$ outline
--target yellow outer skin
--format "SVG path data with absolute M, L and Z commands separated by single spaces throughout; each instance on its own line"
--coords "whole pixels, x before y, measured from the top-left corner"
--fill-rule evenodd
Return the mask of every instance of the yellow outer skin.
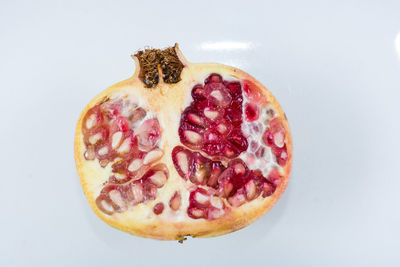
M 178 55 L 185 66 L 181 76 L 182 80 L 176 84 L 165 84 L 161 82 L 153 89 L 144 88 L 142 82 L 138 79 L 139 67 L 136 59 L 136 70 L 133 76 L 108 88 L 95 97 L 85 108 L 82 112 L 77 123 L 75 135 L 74 154 L 76 164 L 82 187 L 91 207 L 98 217 L 110 225 L 118 229 L 137 236 L 162 240 L 183 240 L 185 236 L 200 237 L 213 237 L 229 233 L 245 227 L 261 217 L 271 209 L 283 193 L 288 183 L 292 164 L 292 142 L 288 123 L 285 114 L 274 96 L 260 83 L 248 74 L 234 67 L 218 64 L 199 64 L 187 62 L 177 48 Z M 286 133 L 285 141 L 287 146 L 288 159 L 283 171 L 284 176 L 281 183 L 272 196 L 265 198 L 260 197 L 239 207 L 234 209 L 220 218 L 211 221 L 202 219 L 194 220 L 190 218 L 181 222 L 167 220 L 156 215 L 152 221 L 139 220 L 138 216 L 145 209 L 151 210 L 153 205 L 136 207 L 136 211 L 107 215 L 99 210 L 95 202 L 102 182 L 96 181 L 96 171 L 92 165 L 86 161 L 83 155 L 85 148 L 81 129 L 83 117 L 89 109 L 98 103 L 105 97 L 120 90 L 133 91 L 146 101 L 154 113 L 161 117 L 160 122 L 164 120 L 164 125 L 168 126 L 168 129 L 163 129 L 163 138 L 168 139 L 163 143 L 164 155 L 161 161 L 167 165 L 170 175 L 167 184 L 181 186 L 182 180 L 174 168 L 171 157 L 171 151 L 176 145 L 180 145 L 178 133 L 179 116 L 185 107 L 186 99 L 193 85 L 203 81 L 207 75 L 214 72 L 219 73 L 225 76 L 233 77 L 239 80 L 249 80 L 261 89 L 266 99 L 274 108 L 282 120 Z

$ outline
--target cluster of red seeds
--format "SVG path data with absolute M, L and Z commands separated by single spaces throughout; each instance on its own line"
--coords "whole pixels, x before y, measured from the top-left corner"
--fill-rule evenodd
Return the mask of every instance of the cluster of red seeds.
M 221 200 L 225 198 L 231 206 L 237 207 L 260 196 L 267 197 L 274 193 L 281 180 L 279 173 L 274 169 L 269 173 L 268 177 L 264 177 L 260 170 L 250 170 L 244 161 L 237 157 L 249 147 L 241 128 L 243 121 L 243 97 L 241 83 L 236 81 L 231 82 L 225 81 L 217 74 L 212 74 L 205 80 L 204 85 L 195 85 L 191 92 L 193 100 L 182 114 L 179 129 L 180 140 L 189 150 L 179 145 L 173 149 L 172 155 L 175 168 L 182 178 L 189 179 L 192 183 L 201 186 L 191 192 L 189 199 L 188 215 L 196 219 L 200 218 L 213 219 L 220 217 L 224 212 L 225 204 Z M 259 109 L 256 104 L 249 102 L 245 108 L 245 119 L 249 122 L 259 119 Z M 227 167 L 222 164 L 223 160 L 229 160 Z M 274 149 L 275 144 L 265 143 Z M 200 151 L 204 152 L 209 157 L 201 155 Z M 278 164 L 284 163 L 281 159 Z M 266 134 L 272 130 L 267 130 Z

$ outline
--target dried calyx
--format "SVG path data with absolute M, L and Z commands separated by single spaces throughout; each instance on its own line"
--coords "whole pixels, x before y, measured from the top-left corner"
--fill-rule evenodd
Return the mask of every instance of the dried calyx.
M 163 50 L 157 49 L 146 49 L 143 51 L 138 51 L 134 56 L 139 60 L 140 70 L 139 76 L 140 80 L 144 83 L 147 88 L 151 88 L 156 86 L 159 81 L 159 66 L 161 71 L 162 76 L 162 80 L 166 83 L 177 83 L 181 80 L 180 76 L 184 66 L 180 60 L 176 52 L 177 44 L 175 44 L 174 47 L 169 47 Z

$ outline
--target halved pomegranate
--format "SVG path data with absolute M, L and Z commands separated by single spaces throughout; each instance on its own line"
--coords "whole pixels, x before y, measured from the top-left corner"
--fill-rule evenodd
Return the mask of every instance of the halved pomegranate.
M 133 57 L 136 63 L 136 72 L 132 77 L 109 88 L 93 99 L 83 111 L 77 124 L 75 140 L 75 159 L 82 186 L 92 208 L 99 217 L 112 226 L 135 235 L 166 240 L 183 240 L 186 236 L 207 237 L 224 234 L 243 228 L 263 215 L 274 205 L 286 188 L 291 168 L 292 146 L 290 133 L 286 117 L 277 101 L 267 89 L 248 74 L 236 68 L 218 64 L 195 64 L 187 62 L 176 45 L 163 50 L 149 49 L 136 53 Z

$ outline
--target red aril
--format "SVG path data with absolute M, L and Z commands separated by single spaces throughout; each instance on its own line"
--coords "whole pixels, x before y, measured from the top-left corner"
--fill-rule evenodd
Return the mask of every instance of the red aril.
M 286 188 L 291 168 L 292 146 L 287 120 L 281 108 L 269 91 L 252 77 L 239 69 L 219 64 L 194 64 L 187 61 L 176 46 L 163 50 L 149 49 L 135 53 L 136 71 L 132 77 L 107 89 L 91 101 L 81 114 L 77 126 L 75 140 L 75 158 L 82 186 L 92 208 L 100 218 L 114 227 L 136 235 L 158 239 L 172 239 L 183 240 L 187 236 L 200 237 L 215 236 L 231 232 L 246 226 L 263 215 L 274 205 Z

